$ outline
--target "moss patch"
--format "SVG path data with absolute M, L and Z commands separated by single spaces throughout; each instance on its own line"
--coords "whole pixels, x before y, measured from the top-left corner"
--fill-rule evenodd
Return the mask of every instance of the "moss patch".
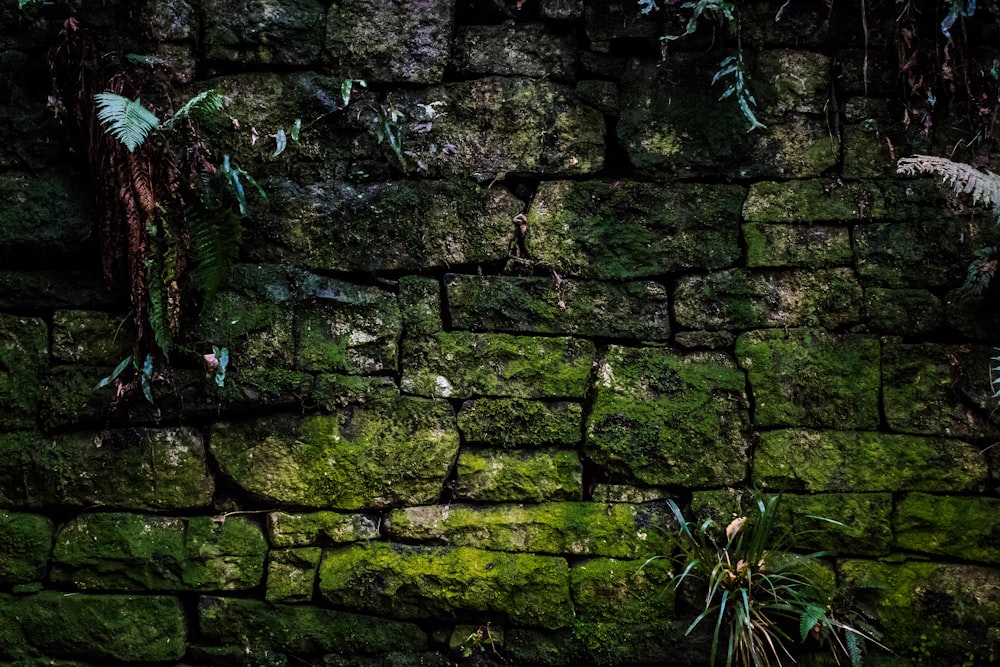
M 0 585 L 19 584 L 41 580 L 46 571 L 53 541 L 54 526 L 50 520 L 40 515 L 0 511 Z
M 897 505 L 894 526 L 897 546 L 903 549 L 938 555 L 951 556 L 962 559 L 992 564 L 1000 563 L 1000 527 L 995 519 L 1000 511 L 1000 499 L 981 497 L 934 496 L 922 493 L 907 494 Z
M 270 542 L 274 547 L 299 547 L 333 543 L 343 543 L 375 539 L 379 536 L 378 517 L 362 514 L 343 514 L 326 511 L 301 514 L 277 511 L 268 514 L 267 529 Z
M 33 428 L 39 403 L 41 399 L 48 352 L 48 328 L 42 319 L 0 315 L 0 430 Z
M 465 449 L 459 454 L 455 492 L 457 499 L 492 502 L 538 502 L 562 500 L 577 501 L 583 497 L 582 479 L 583 465 L 577 452 L 562 450 L 547 450 L 500 452 L 485 450 Z
M 458 414 L 458 426 L 468 443 L 482 443 L 502 447 L 552 445 L 571 445 L 579 443 L 582 438 L 583 409 L 579 403 L 530 401 L 521 399 L 480 399 L 465 402 Z

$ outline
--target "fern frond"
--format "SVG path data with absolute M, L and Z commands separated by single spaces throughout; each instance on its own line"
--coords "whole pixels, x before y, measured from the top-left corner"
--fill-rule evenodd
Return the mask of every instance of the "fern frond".
M 975 202 L 992 207 L 1000 222 L 1000 176 L 989 171 L 981 171 L 967 164 L 936 156 L 916 155 L 909 158 L 901 158 L 897 164 L 897 173 L 910 176 L 922 173 L 939 175 L 944 183 L 949 186 L 958 194 L 969 194 Z
M 239 246 L 242 230 L 239 216 L 229 208 L 210 209 L 201 208 L 188 210 L 188 225 L 191 244 L 197 263 L 196 275 L 199 288 L 206 301 L 210 300 L 228 277 L 233 263 L 238 259 Z
M 100 123 L 106 126 L 105 132 L 117 139 L 131 152 L 144 143 L 149 133 L 160 127 L 160 121 L 151 111 L 142 105 L 140 99 L 132 100 L 114 93 L 104 92 L 94 95 L 97 111 L 97 117 Z
M 179 109 L 175 112 L 171 118 L 163 124 L 163 129 L 170 129 L 177 121 L 182 120 L 196 114 L 207 113 L 216 113 L 222 111 L 224 99 L 221 94 L 212 89 L 210 89 L 197 94 L 193 97 Z

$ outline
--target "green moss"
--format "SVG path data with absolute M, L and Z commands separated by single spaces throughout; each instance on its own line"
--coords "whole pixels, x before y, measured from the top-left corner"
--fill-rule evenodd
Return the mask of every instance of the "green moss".
M 6 170 L 0 177 L 0 250 L 11 257 L 29 257 L 33 254 L 50 256 L 71 253 L 85 245 L 90 234 L 88 197 L 82 186 L 78 175 L 68 172 L 55 172 L 39 171 L 33 174 Z
M 403 325 L 408 336 L 430 335 L 441 331 L 443 327 L 441 316 L 442 299 L 440 282 L 434 279 L 415 276 L 405 276 L 400 278 L 399 285 L 400 292 L 399 300 Z
M 229 372 L 226 376 L 225 386 L 217 389 L 216 393 L 221 403 L 227 407 L 251 407 L 256 408 L 265 406 L 302 404 L 310 394 L 314 378 L 306 373 L 278 368 L 249 368 L 251 369 Z
M 327 543 L 343 543 L 374 539 L 379 536 L 378 519 L 372 516 L 363 514 L 346 514 L 325 511 L 303 514 L 293 514 L 285 512 L 273 512 L 268 515 L 267 529 L 271 544 L 276 547 L 299 547 L 317 545 Z
M 40 580 L 44 577 L 53 541 L 54 526 L 50 520 L 40 515 L 8 512 L 0 510 L 0 584 L 18 584 Z
M 457 498 L 476 501 L 499 502 L 538 502 L 562 500 L 580 500 L 583 492 L 582 483 L 583 464 L 575 451 L 549 450 L 503 452 L 464 449 L 459 455 L 455 492 Z
M 93 365 L 116 365 L 124 358 L 130 354 L 134 335 L 129 326 L 125 326 L 126 316 L 94 311 L 58 311 L 53 314 L 52 355 L 56 361 L 71 363 L 83 363 Z
M 597 558 L 580 563 L 571 569 L 571 589 L 578 619 L 588 622 L 602 621 L 606 622 L 643 624 L 674 617 L 674 587 L 672 583 L 671 562 L 667 559 L 634 561 Z
M 312 599 L 316 575 L 322 552 L 318 547 L 294 549 L 273 550 L 268 554 L 266 593 L 265 597 L 268 602 L 307 602 Z
M 508 447 L 530 445 L 571 445 L 581 441 L 583 409 L 579 403 L 530 401 L 519 399 L 480 399 L 465 402 L 458 414 L 458 425 L 468 443 L 486 443 L 496 446 Z
M 944 307 L 940 299 L 929 291 L 917 289 L 895 289 L 869 288 L 865 290 L 864 315 L 870 329 L 878 333 L 893 334 L 904 332 L 911 334 L 926 334 L 940 327 L 943 322 Z
M 220 347 L 228 348 L 235 366 L 251 370 L 266 367 L 291 367 L 294 359 L 294 342 L 291 311 L 279 302 L 233 292 L 220 292 L 201 315 L 194 329 L 193 337 Z
M 887 214 L 884 196 L 874 183 L 860 182 L 848 183 L 841 187 L 831 188 L 826 180 L 792 180 L 780 182 L 763 181 L 752 185 L 743 208 L 743 215 L 747 222 L 807 224 L 839 222 L 850 222 L 861 219 L 879 218 Z
M 42 397 L 45 369 L 47 365 L 48 345 L 48 328 L 42 319 L 0 314 L 0 429 L 8 430 L 33 428 L 39 403 Z
M 792 266 L 814 268 L 851 265 L 853 257 L 848 227 L 839 227 L 814 225 L 807 227 L 798 225 L 746 223 L 743 227 L 743 234 L 747 247 L 747 267 L 781 267 Z
M 996 521 L 1000 507 L 1000 499 L 930 495 L 922 493 L 912 493 L 907 495 L 897 504 L 894 525 L 897 546 L 903 549 L 993 564 L 1000 563 L 1000 528 Z

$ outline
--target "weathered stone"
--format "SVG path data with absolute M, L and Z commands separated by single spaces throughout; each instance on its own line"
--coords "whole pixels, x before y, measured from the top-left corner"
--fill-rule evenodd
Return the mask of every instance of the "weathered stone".
M 38 308 L 74 308 L 119 307 L 124 303 L 124 295 L 108 288 L 99 272 L 77 271 L 9 271 L 0 269 L 0 308 L 9 309 Z
M 19 584 L 41 580 L 45 575 L 53 540 L 54 526 L 50 520 L 40 515 L 0 511 L 0 585 Z
M 888 493 L 827 493 L 808 495 L 783 493 L 778 504 L 778 512 L 772 540 L 799 549 L 824 550 L 840 555 L 849 554 L 871 556 L 883 556 L 888 554 L 892 540 L 892 495 Z M 749 509 L 745 505 L 752 500 L 747 493 L 736 493 L 731 490 L 717 491 L 700 491 L 693 494 L 691 508 L 698 524 L 706 518 L 711 518 L 721 526 L 728 526 L 731 521 L 740 516 L 748 516 Z
M 221 405 L 228 409 L 258 410 L 264 407 L 302 405 L 308 397 L 316 395 L 313 391 L 313 376 L 306 373 L 279 368 L 251 368 L 227 371 L 224 387 L 217 387 L 211 378 L 208 383 Z
M 893 564 L 849 559 L 841 564 L 841 572 L 850 594 L 874 598 L 875 620 L 884 631 L 883 640 L 899 659 L 912 660 L 914 664 L 952 664 L 958 656 L 975 664 L 989 661 L 994 653 L 1000 625 L 1000 575 L 997 570 L 965 565 L 912 562 Z
M 202 597 L 199 603 L 199 626 L 201 632 L 210 643 L 244 646 L 248 639 L 263 648 L 300 653 L 341 652 L 349 654 L 365 654 L 382 653 L 398 649 L 418 650 L 427 646 L 427 636 L 416 625 L 309 606 L 271 604 L 252 600 L 216 597 Z
M 832 132 L 826 119 L 807 116 L 798 116 L 778 124 L 774 124 L 754 135 L 753 142 L 736 173 L 742 178 L 814 178 L 836 167 L 838 162 L 840 147 L 840 138 Z
M 397 364 L 397 341 L 402 332 L 402 320 L 395 295 L 375 288 L 368 288 L 330 279 L 328 296 L 318 298 L 299 308 L 295 322 L 296 344 L 296 363 L 302 370 L 367 374 L 385 371 L 395 371 Z
M 674 616 L 674 590 L 670 560 L 637 560 L 633 561 L 598 558 L 587 560 L 570 569 L 571 591 L 578 619 L 592 622 L 597 621 L 640 624 Z
M 188 0 L 151 0 L 140 6 L 140 18 L 136 23 L 143 31 L 145 36 L 158 42 L 165 41 L 194 40 L 197 36 L 199 27 L 197 14 Z M 230 12 L 223 10 L 225 14 L 222 18 L 230 20 L 237 18 L 245 20 L 249 17 L 243 15 L 237 16 Z M 210 21 L 215 17 L 209 14 Z M 216 5 L 215 9 L 224 9 Z
M 152 663 L 171 662 L 181 659 L 186 650 L 186 633 L 183 609 L 179 599 L 165 596 L 96 595 L 67 595 L 60 591 L 47 591 L 27 597 L 15 599 L 8 608 L 30 644 L 46 655 L 90 659 L 102 665 L 112 661 L 128 663 Z
M 18 264 L 52 265 L 53 261 L 87 247 L 91 234 L 88 198 L 81 185 L 83 181 L 77 174 L 59 172 L 33 174 L 17 172 L 0 173 L 0 263 L 8 265 L 16 259 Z
M 583 467 L 578 454 L 572 451 L 550 450 L 499 452 L 488 450 L 463 450 L 458 457 L 455 498 L 483 502 L 539 502 L 563 500 L 573 501 L 582 499 L 582 475 Z
M 480 399 L 465 402 L 458 414 L 458 425 L 467 442 L 506 447 L 529 445 L 572 445 L 580 442 L 582 438 L 583 409 L 579 403 L 530 401 L 519 399 Z
M 543 17 L 551 19 L 575 19 L 583 16 L 583 4 L 582 0 L 542 0 L 541 7 Z
M 897 334 L 904 331 L 913 335 L 925 334 L 940 327 L 943 321 L 944 308 L 939 298 L 927 290 L 915 289 L 886 289 L 873 287 L 865 290 L 863 308 L 864 318 L 872 331 L 880 333 Z
M 46 374 L 43 394 L 41 400 L 39 416 L 42 427 L 46 429 L 52 429 L 74 425 L 80 426 L 99 423 L 106 420 L 114 402 L 116 389 L 113 383 L 101 388 L 96 385 L 113 372 L 113 366 L 100 367 L 80 366 L 52 366 Z
M 350 76 L 379 82 L 434 83 L 441 81 L 449 57 L 454 19 L 454 4 L 448 0 L 422 0 L 418 2 L 369 0 L 353 0 L 336 4 L 329 9 L 326 26 L 326 50 L 329 60 L 328 69 Z
M 23 429 L 33 428 L 42 393 L 48 354 L 48 328 L 42 319 L 0 314 L 0 430 Z
M 410 122 L 403 130 L 402 143 L 412 164 L 402 165 L 408 169 L 418 168 L 431 174 L 463 178 L 473 177 L 480 182 L 490 181 L 501 173 L 559 174 L 563 177 L 596 173 L 604 167 L 605 125 L 603 114 L 582 102 L 572 88 L 543 80 L 494 76 L 459 82 L 414 93 L 396 105 Z
M 643 503 L 674 498 L 674 494 L 665 489 L 647 488 L 618 484 L 599 484 L 594 487 L 592 495 L 594 502 L 611 503 Z
M 482 617 L 495 620 L 506 619 L 519 625 L 551 628 L 566 627 L 573 622 L 573 610 L 569 588 L 569 570 L 565 560 L 558 557 L 492 552 L 462 547 L 417 547 L 380 543 L 327 550 L 320 568 L 320 590 L 326 599 L 333 604 L 401 618 L 417 618 Z
M 115 366 L 124 358 L 130 354 L 132 337 L 131 327 L 122 325 L 126 320 L 126 316 L 94 311 L 58 311 L 53 314 L 52 355 L 55 360 L 60 362 Z
M 859 318 L 862 290 L 850 268 L 837 269 L 752 273 L 744 269 L 734 269 L 703 275 L 690 276 L 679 279 L 675 294 L 675 314 L 678 325 L 688 328 L 741 330 L 765 327 L 823 326 L 833 328 L 856 323 Z
M 666 27 L 666 12 L 656 12 L 644 15 L 640 13 L 638 5 L 607 0 L 593 0 L 584 3 L 586 36 L 593 42 L 603 42 L 623 38 L 647 38 L 656 39 L 663 35 L 675 33 Z
M 598 369 L 593 409 L 588 422 L 585 452 L 588 458 L 606 471 L 643 484 L 673 484 L 685 486 L 714 486 L 734 483 L 745 476 L 748 449 L 747 432 L 749 419 L 744 376 L 727 355 L 718 353 L 697 353 L 681 355 L 666 349 L 637 349 L 611 346 Z
M 879 342 L 873 337 L 850 335 L 840 336 L 817 330 L 802 329 L 789 331 L 763 330 L 740 335 L 736 343 L 736 358 L 746 371 L 755 401 L 754 421 L 759 426 L 810 426 L 840 428 L 875 428 L 879 425 L 878 398 L 880 379 Z
M 685 635 L 685 630 L 692 619 L 675 620 L 668 617 L 658 617 L 639 623 L 619 623 L 612 621 L 577 621 L 572 630 L 549 632 L 524 628 L 511 628 L 507 633 L 506 654 L 512 662 L 550 667 L 574 667 L 585 664 L 608 666 L 623 665 L 708 664 L 709 652 L 706 639 L 699 637 L 693 639 Z
M 994 407 L 987 368 L 992 365 L 989 361 L 990 348 L 975 348 L 968 346 L 949 346 L 930 344 L 906 344 L 896 341 L 888 341 L 883 356 L 883 399 L 887 424 L 894 431 L 964 438 L 980 438 L 996 429 L 990 424 L 988 410 Z
M 404 343 L 402 391 L 424 396 L 462 398 L 477 396 L 507 396 L 521 398 L 582 398 L 586 391 L 586 384 L 595 352 L 594 344 L 589 341 L 567 338 L 519 337 L 503 334 L 474 334 L 465 332 L 439 333 L 433 338 L 409 339 Z
M 575 90 L 577 94 L 582 100 L 605 114 L 618 115 L 619 111 L 619 92 L 617 84 L 609 81 L 591 80 L 583 80 L 577 82 Z
M 747 247 L 747 267 L 801 267 L 818 268 L 850 265 L 853 258 L 849 230 L 845 227 L 821 226 L 801 226 L 797 225 L 748 223 L 743 226 L 743 234 Z
M 392 377 L 384 376 L 370 377 L 328 374 L 318 375 L 310 398 L 313 403 L 327 411 L 334 412 L 343 407 L 354 404 L 363 404 L 384 399 L 389 399 L 399 396 L 399 391 Z
M 765 122 L 772 122 L 798 114 L 825 115 L 829 96 L 832 62 L 830 57 L 816 52 L 780 49 L 762 51 L 758 57 L 755 79 L 762 83 L 760 92 L 756 94 L 760 108 L 760 113 Z
M 761 433 L 754 459 L 753 474 L 770 487 L 815 492 L 883 492 L 913 490 L 939 492 L 977 490 L 986 482 L 988 474 L 986 462 L 982 454 L 974 447 L 958 440 L 864 432 L 835 431 L 776 430 Z
M 745 191 L 737 186 L 676 184 L 667 187 L 630 181 L 609 183 L 598 181 L 546 181 L 541 184 L 528 212 L 528 226 L 525 241 L 529 256 L 539 264 L 562 275 L 614 280 L 624 280 L 658 275 L 687 268 L 716 269 L 733 265 L 739 257 L 739 213 Z
M 733 333 L 726 331 L 678 331 L 674 337 L 674 342 L 680 347 L 690 349 L 709 349 L 714 350 L 731 348 L 736 338 Z
M 793 180 L 780 182 L 763 181 L 752 184 L 743 207 L 743 215 L 747 222 L 758 223 L 774 223 L 807 224 L 848 222 L 866 219 L 883 217 L 886 212 L 885 196 L 875 184 L 866 182 L 840 184 L 832 180 Z
M 69 584 L 83 590 L 135 590 L 139 591 L 212 590 L 243 590 L 255 587 L 262 581 L 267 545 L 260 528 L 244 517 L 228 517 L 217 521 L 212 517 L 179 518 L 119 513 L 81 514 L 62 528 L 56 537 L 51 578 L 55 582 Z
M 399 279 L 399 301 L 403 325 L 407 335 L 412 336 L 431 335 L 443 330 L 442 315 L 442 292 L 440 282 L 434 279 L 417 276 L 405 276 Z
M 376 655 L 360 656 L 329 654 L 323 656 L 323 667 L 454 667 L 454 659 L 438 650 L 416 651 L 410 652 L 394 650 L 386 653 Z M 434 639 L 435 645 L 445 638 L 441 636 Z
M 887 141 L 885 136 L 874 129 L 860 125 L 849 124 L 843 128 L 843 177 L 852 179 L 861 178 L 876 178 L 895 175 L 896 160 L 892 146 Z
M 220 423 L 213 428 L 211 451 L 225 474 L 246 491 L 269 500 L 321 508 L 356 509 L 432 502 L 439 495 L 451 464 L 458 450 L 459 436 L 454 426 L 452 410 L 446 402 L 402 397 L 338 409 L 334 414 L 301 418 L 278 416 L 240 424 Z
M 215 484 L 207 468 L 204 447 L 200 436 L 190 428 L 145 429 L 130 428 L 103 431 L 96 435 L 92 433 L 58 435 L 50 439 L 34 433 L 17 433 L 0 436 L 0 504 L 19 506 L 69 505 L 76 506 L 106 506 L 143 510 L 183 509 L 206 506 L 211 502 Z
M 537 77 L 546 77 L 560 82 L 571 79 L 575 76 L 575 41 L 572 37 L 548 32 L 542 23 L 530 24 L 465 26 L 457 29 L 455 35 L 453 67 L 462 75 L 491 75 Z
M 660 284 L 652 282 L 637 282 L 618 285 L 609 283 L 533 277 L 479 276 L 450 274 L 445 279 L 451 323 L 456 329 L 559 334 L 664 340 L 670 337 L 669 301 L 666 289 Z
M 267 522 L 268 534 L 271 544 L 276 547 L 300 547 L 331 543 L 343 543 L 376 539 L 379 535 L 378 518 L 363 514 L 341 514 L 333 512 L 318 512 L 303 514 L 293 514 L 279 511 L 269 513 Z
M 669 549 L 669 531 L 674 518 L 665 504 L 636 505 L 622 504 L 609 505 L 589 502 L 561 502 L 526 506 L 522 505 L 479 506 L 469 505 L 437 505 L 393 510 L 386 518 L 385 525 L 391 538 L 410 543 L 417 541 L 427 544 L 477 548 L 498 551 L 529 552 L 559 555 L 583 555 L 631 558 L 666 553 Z
M 272 0 L 208 0 L 202 9 L 204 20 L 204 41 L 209 59 L 226 61 L 247 65 L 308 65 L 318 61 L 323 46 L 325 9 L 319 0 L 283 0 L 279 3 Z
M 265 599 L 269 602 L 307 602 L 312 599 L 317 571 L 322 554 L 322 549 L 317 547 L 295 549 L 273 550 L 269 552 L 267 564 L 267 579 Z
M 997 524 L 996 518 L 1000 509 L 1000 499 L 984 497 L 935 496 L 922 493 L 909 493 L 897 504 L 893 524 L 896 546 L 902 549 L 993 564 L 1000 563 L 1000 528 Z
M 344 271 L 412 270 L 499 261 L 506 257 L 514 243 L 514 217 L 522 210 L 523 204 L 502 188 L 483 189 L 470 182 L 447 182 L 403 181 L 355 185 L 335 182 L 299 183 L 289 180 L 271 185 L 269 195 L 274 204 L 251 229 L 251 253 L 255 258 L 267 261 L 294 261 L 314 269 Z

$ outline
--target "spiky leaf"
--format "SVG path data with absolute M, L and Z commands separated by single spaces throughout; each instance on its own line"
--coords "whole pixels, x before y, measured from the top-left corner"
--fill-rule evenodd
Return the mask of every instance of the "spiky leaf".
M 131 152 L 144 143 L 149 133 L 160 128 L 160 121 L 151 111 L 142 105 L 140 99 L 132 100 L 114 93 L 106 92 L 96 94 L 94 97 L 97 108 L 97 118 L 102 125 L 106 126 L 105 132 L 117 139 Z

